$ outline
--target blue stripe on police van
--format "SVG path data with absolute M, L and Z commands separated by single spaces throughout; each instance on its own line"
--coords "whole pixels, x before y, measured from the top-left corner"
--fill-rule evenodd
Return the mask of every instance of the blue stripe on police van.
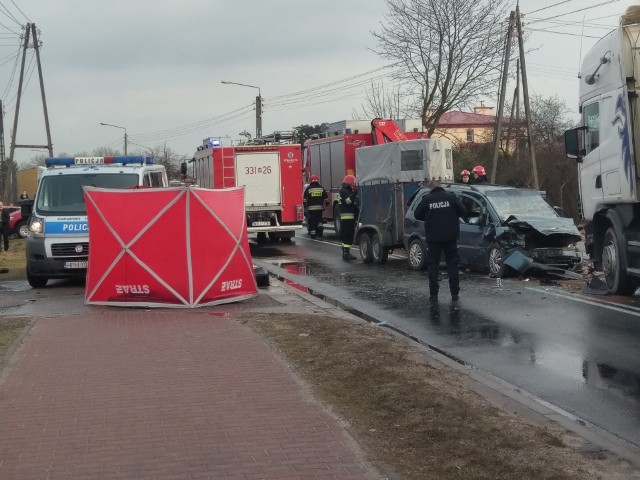
M 86 221 L 58 222 L 56 221 L 49 221 L 45 223 L 45 234 L 79 234 L 88 233 L 88 222 Z

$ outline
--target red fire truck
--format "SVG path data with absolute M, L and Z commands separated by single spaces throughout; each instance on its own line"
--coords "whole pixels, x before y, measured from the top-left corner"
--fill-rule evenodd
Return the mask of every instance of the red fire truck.
M 334 222 L 336 234 L 340 235 L 341 228 L 339 217 L 337 213 L 337 198 L 345 175 L 357 175 L 355 168 L 355 151 L 358 147 L 427 137 L 419 132 L 403 132 L 394 121 L 377 118 L 371 121 L 371 131 L 367 133 L 359 133 L 358 129 L 352 132 L 349 128 L 344 132 L 308 140 L 305 144 L 305 175 L 307 180 L 310 175 L 316 175 L 329 194 L 329 205 L 323 210 L 323 220 Z
M 192 161 L 194 182 L 201 187 L 217 189 L 244 186 L 248 233 L 257 233 L 259 242 L 268 236 L 273 241 L 290 241 L 296 230 L 301 229 L 304 215 L 302 197 L 303 180 L 301 148 L 299 144 L 291 143 L 278 143 L 281 135 L 274 135 L 274 143 L 224 147 L 209 139 L 205 140 L 196 152 Z

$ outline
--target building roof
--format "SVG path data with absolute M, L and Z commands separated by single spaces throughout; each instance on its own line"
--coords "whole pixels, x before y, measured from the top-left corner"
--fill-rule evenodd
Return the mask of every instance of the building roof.
M 448 111 L 443 114 L 440 119 L 437 128 L 467 127 L 471 126 L 492 127 L 495 123 L 495 115 L 489 115 L 458 111 Z

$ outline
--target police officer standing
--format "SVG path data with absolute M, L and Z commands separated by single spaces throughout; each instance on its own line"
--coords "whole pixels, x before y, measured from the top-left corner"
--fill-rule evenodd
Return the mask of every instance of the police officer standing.
M 305 190 L 303 196 L 303 203 L 307 214 L 308 228 L 311 238 L 315 238 L 318 233 L 322 234 L 319 230 L 319 225 L 322 219 L 322 213 L 326 204 L 328 203 L 328 195 L 326 191 L 319 182 L 319 178 L 315 175 L 310 176 L 310 183 Z
M 425 235 L 428 249 L 427 256 L 430 300 L 437 301 L 439 289 L 438 277 L 441 254 L 444 253 L 449 279 L 449 287 L 453 301 L 457 301 L 459 297 L 459 276 L 458 267 L 459 259 L 457 245 L 460 233 L 459 218 L 465 218 L 467 214 L 464 206 L 456 195 L 443 189 L 438 181 L 432 180 L 429 185 L 431 191 L 422 198 L 415 211 L 415 218 L 425 222 Z
M 355 233 L 355 223 L 359 212 L 359 208 L 357 194 L 356 177 L 352 175 L 346 175 L 343 180 L 343 183 L 337 199 L 341 224 L 343 259 L 347 261 L 354 260 L 356 257 L 351 254 L 350 250 Z

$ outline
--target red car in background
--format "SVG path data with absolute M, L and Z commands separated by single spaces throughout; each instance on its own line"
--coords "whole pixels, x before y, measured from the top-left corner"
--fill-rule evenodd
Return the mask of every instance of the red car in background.
M 21 206 L 9 205 L 4 208 L 9 210 L 10 217 L 9 228 L 9 235 L 15 234 L 19 238 L 24 238 L 28 235 L 29 231 L 28 222 L 22 219 Z

